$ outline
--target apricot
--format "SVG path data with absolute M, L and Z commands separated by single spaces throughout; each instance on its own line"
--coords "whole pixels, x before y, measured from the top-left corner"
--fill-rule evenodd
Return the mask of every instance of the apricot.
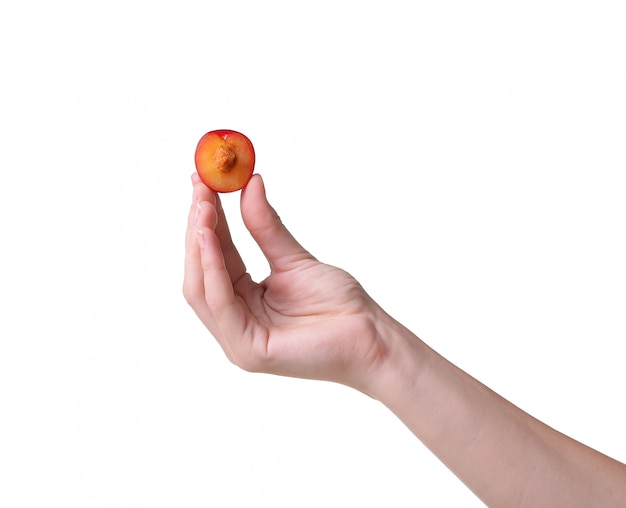
M 255 152 L 252 143 L 244 134 L 231 130 L 215 130 L 207 133 L 200 139 L 195 152 L 195 163 L 197 171 L 201 179 L 208 187 L 217 192 L 232 192 L 242 189 L 248 182 L 253 174 L 255 163 Z

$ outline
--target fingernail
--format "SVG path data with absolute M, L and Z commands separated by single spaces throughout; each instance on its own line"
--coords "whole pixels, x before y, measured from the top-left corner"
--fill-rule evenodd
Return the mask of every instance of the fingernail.
M 205 233 L 203 230 L 199 230 L 197 231 L 198 237 L 198 242 L 201 250 L 204 250 L 206 246 L 206 240 Z

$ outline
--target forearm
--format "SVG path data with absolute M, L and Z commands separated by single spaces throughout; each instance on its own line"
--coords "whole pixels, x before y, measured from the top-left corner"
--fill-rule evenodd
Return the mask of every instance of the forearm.
M 626 499 L 626 466 L 595 451 L 554 430 L 521 410 L 442 357 L 400 325 L 389 318 L 382 327 L 389 346 L 389 355 L 379 370 L 373 395 L 394 412 L 429 449 L 479 497 L 489 506 L 575 507 L 580 506 L 623 506 Z

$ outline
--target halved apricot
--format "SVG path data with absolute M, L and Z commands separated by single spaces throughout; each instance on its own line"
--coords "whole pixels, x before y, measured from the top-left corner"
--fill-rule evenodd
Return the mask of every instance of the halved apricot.
M 255 152 L 252 143 L 244 134 L 231 130 L 215 130 L 207 133 L 200 139 L 195 152 L 195 162 L 197 171 L 201 179 L 208 187 L 217 192 L 232 192 L 242 189 L 249 181 L 253 173 L 255 164 Z

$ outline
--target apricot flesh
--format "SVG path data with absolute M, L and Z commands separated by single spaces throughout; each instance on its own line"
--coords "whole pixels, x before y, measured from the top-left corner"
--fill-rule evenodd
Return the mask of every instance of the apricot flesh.
M 200 140 L 195 151 L 195 163 L 197 171 L 201 179 L 208 187 L 217 192 L 232 192 L 242 189 L 248 182 L 253 174 L 255 163 L 255 151 L 251 142 L 245 135 L 236 131 L 223 129 L 207 132 Z

